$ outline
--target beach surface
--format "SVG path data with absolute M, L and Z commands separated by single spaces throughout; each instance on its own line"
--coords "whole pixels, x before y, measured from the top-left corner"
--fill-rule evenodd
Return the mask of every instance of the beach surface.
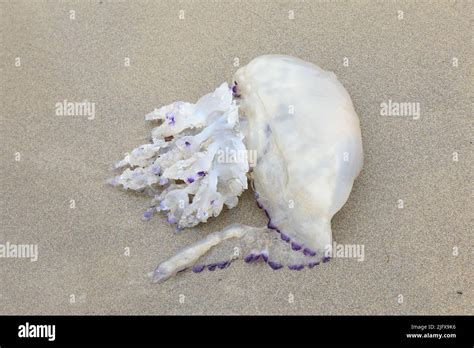
M 0 244 L 36 244 L 39 259 L 0 257 L 0 314 L 287 314 L 291 315 L 370 314 L 472 314 L 473 292 L 472 253 L 473 206 L 472 201 L 472 56 L 473 1 L 99 1 L 4 1 L 0 2 L 1 174 Z M 234 262 L 228 269 L 198 273 L 184 272 L 161 284 L 151 284 L 146 274 L 180 249 L 233 222 L 259 226 L 266 224 L 265 214 L 256 207 L 251 191 L 244 192 L 237 207 L 200 226 L 177 234 L 161 215 L 146 223 L 140 218 L 150 202 L 147 197 L 124 192 L 104 184 L 113 174 L 111 165 L 137 146 L 147 142 L 151 127 L 143 116 L 156 107 L 180 100 L 193 102 L 225 81 L 231 82 L 233 73 L 256 56 L 272 53 L 294 55 L 334 72 L 351 96 L 361 123 L 365 160 L 364 167 L 345 206 L 332 220 L 334 240 L 341 244 L 356 244 L 364 247 L 364 259 L 338 258 L 312 269 L 273 271 L 263 263 Z M 95 104 L 95 117 L 56 115 L 56 104 L 87 101 Z M 408 116 L 396 116 L 383 113 L 384 104 L 409 103 L 415 107 Z

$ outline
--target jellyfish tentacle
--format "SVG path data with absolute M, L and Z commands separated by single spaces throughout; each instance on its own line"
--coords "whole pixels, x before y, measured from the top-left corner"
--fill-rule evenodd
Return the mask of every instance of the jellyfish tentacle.
M 239 124 L 238 106 L 227 83 L 223 83 L 212 93 L 205 95 L 194 104 L 182 102 L 176 102 L 156 110 L 146 116 L 146 120 L 162 122 L 152 130 L 152 143 L 139 146 L 115 165 L 115 169 L 122 170 L 121 174 L 109 180 L 110 184 L 132 190 L 147 193 L 153 197 L 149 210 L 145 213 L 147 221 L 156 212 L 165 212 L 169 223 L 176 224 L 179 229 L 194 226 L 220 214 L 224 206 L 231 209 L 237 205 L 240 194 L 247 189 L 247 173 L 249 169 L 247 154 Z
M 241 253 L 234 253 L 234 246 L 230 249 L 225 247 L 227 243 L 223 243 L 230 240 L 238 240 L 246 242 L 249 239 L 255 238 L 258 232 L 261 232 L 262 228 L 257 228 L 239 224 L 233 224 L 220 231 L 212 233 L 205 238 L 185 248 L 166 261 L 162 263 L 150 274 L 153 282 L 158 282 L 166 280 L 177 273 L 186 269 L 192 267 L 195 272 L 200 272 L 203 268 L 208 266 L 213 263 L 231 261 L 236 258 L 240 257 Z M 204 260 L 204 256 L 213 248 L 223 245 L 223 249 L 214 250 L 208 255 L 211 257 Z
M 239 224 L 233 224 L 221 231 L 211 233 L 205 238 L 189 246 L 158 266 L 150 275 L 153 282 L 161 282 L 182 271 L 189 269 L 198 274 L 205 269 L 212 270 L 226 268 L 236 259 L 242 259 L 248 263 L 260 260 L 267 263 L 273 269 L 278 269 L 285 266 L 293 270 L 300 270 L 307 266 L 311 268 L 325 260 L 322 253 L 318 253 L 312 256 L 293 250 L 289 244 L 281 240 L 274 231 L 265 227 L 255 227 Z

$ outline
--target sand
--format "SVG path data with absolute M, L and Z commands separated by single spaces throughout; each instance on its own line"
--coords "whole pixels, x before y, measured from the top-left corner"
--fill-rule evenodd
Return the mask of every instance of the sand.
M 39 259 L 35 262 L 22 258 L 0 258 L 0 314 L 452 314 L 472 314 L 472 217 L 472 96 L 472 1 L 105 1 L 1 2 L 1 192 L 0 243 L 37 244 Z M 349 92 L 361 122 L 366 163 L 346 205 L 333 219 L 333 235 L 337 243 L 365 245 L 365 261 L 337 258 L 322 266 L 301 272 L 287 270 L 273 271 L 266 265 L 236 262 L 227 270 L 196 274 L 184 273 L 160 285 L 151 285 L 145 274 L 181 248 L 233 222 L 261 225 L 267 222 L 262 211 L 258 210 L 249 191 L 243 195 L 238 206 L 200 227 L 178 234 L 160 217 L 144 223 L 140 218 L 148 203 L 148 198 L 122 192 L 104 184 L 112 174 L 110 165 L 147 138 L 150 128 L 143 116 L 157 106 L 179 100 L 194 101 L 234 75 L 236 57 L 243 66 L 255 56 L 272 53 L 295 55 L 334 72 Z M 64 101 L 86 101 L 95 102 L 95 118 L 56 115 L 55 105 Z M 381 115 L 381 102 L 419 103 L 421 117 Z

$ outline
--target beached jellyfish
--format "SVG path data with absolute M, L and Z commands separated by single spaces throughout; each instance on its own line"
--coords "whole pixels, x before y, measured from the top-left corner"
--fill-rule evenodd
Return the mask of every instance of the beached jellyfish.
M 124 172 L 111 180 L 111 184 L 132 190 L 146 192 L 152 196 L 151 206 L 144 214 L 144 220 L 150 219 L 154 212 L 165 212 L 168 222 L 174 224 L 180 229 L 192 227 L 220 214 L 224 206 L 231 209 L 237 205 L 240 194 L 251 184 L 258 205 L 268 217 L 268 226 L 258 227 L 236 224 L 210 234 L 202 240 L 185 248 L 158 266 L 151 274 L 153 281 L 162 281 L 181 271 L 188 270 L 198 273 L 206 269 L 211 271 L 228 267 L 233 261 L 240 258 L 249 263 L 261 260 L 274 270 L 286 267 L 295 271 L 313 267 L 330 259 L 326 253 L 332 245 L 331 218 L 347 201 L 355 179 L 362 168 L 363 154 L 359 121 L 349 95 L 333 73 L 325 71 L 313 64 L 293 57 L 281 55 L 264 55 L 256 58 L 236 72 L 231 86 L 224 82 L 213 92 L 202 97 L 196 103 L 178 102 L 156 109 L 145 117 L 160 124 L 152 130 L 151 143 L 140 146 L 115 165 Z

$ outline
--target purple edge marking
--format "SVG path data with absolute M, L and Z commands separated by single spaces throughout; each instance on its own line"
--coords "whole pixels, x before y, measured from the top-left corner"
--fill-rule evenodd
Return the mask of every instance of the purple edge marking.
M 301 249 L 302 247 L 301 245 L 295 242 L 291 242 L 291 246 L 292 250 L 297 251 Z
M 258 200 L 259 195 L 258 192 L 254 191 L 254 194 L 257 205 L 260 209 L 264 209 L 264 211 L 269 221 L 268 222 L 267 227 L 276 231 L 281 234 L 281 239 L 285 241 L 285 242 L 289 242 L 290 240 L 289 236 L 288 236 L 279 230 L 276 225 L 274 225 L 268 212 Z M 315 256 L 316 252 L 308 248 L 304 248 L 302 253 L 306 256 Z M 292 250 L 297 251 L 302 249 L 302 245 L 296 242 L 291 242 L 291 246 Z M 246 262 L 250 262 L 258 259 L 259 255 L 255 259 L 248 257 L 252 255 L 248 255 L 244 260 Z M 283 267 L 279 264 L 271 261 L 270 260 L 269 265 L 273 268 L 276 264 L 281 266 L 275 269 Z M 310 263 L 308 266 L 312 268 L 320 263 Z M 268 260 L 268 256 L 261 255 L 265 262 L 269 261 Z M 330 258 L 324 258 L 322 262 L 328 262 Z M 296 265 L 298 267 L 302 266 L 304 269 L 304 265 Z M 253 182 L 252 183 L 252 188 L 255 190 Z
M 248 263 L 253 261 L 255 256 L 252 252 L 251 254 L 247 255 L 244 259 L 245 262 Z
M 193 272 L 195 273 L 199 273 L 203 271 L 204 267 L 204 265 L 194 265 L 192 269 Z
M 218 263 L 217 266 L 219 269 L 223 269 L 227 267 L 230 263 L 229 261 L 225 261 Z
M 269 220 L 271 219 L 269 214 L 267 210 L 265 208 L 264 211 L 266 215 Z
M 168 112 L 167 114 L 166 112 L 165 118 L 168 122 L 168 124 L 173 125 L 175 124 L 175 118 L 172 112 Z
M 269 261 L 268 264 L 273 270 L 275 270 L 279 269 L 283 267 L 280 263 L 272 261 Z
M 270 219 L 267 225 L 268 228 L 270 229 L 277 230 L 277 226 L 273 224 L 273 223 Z

